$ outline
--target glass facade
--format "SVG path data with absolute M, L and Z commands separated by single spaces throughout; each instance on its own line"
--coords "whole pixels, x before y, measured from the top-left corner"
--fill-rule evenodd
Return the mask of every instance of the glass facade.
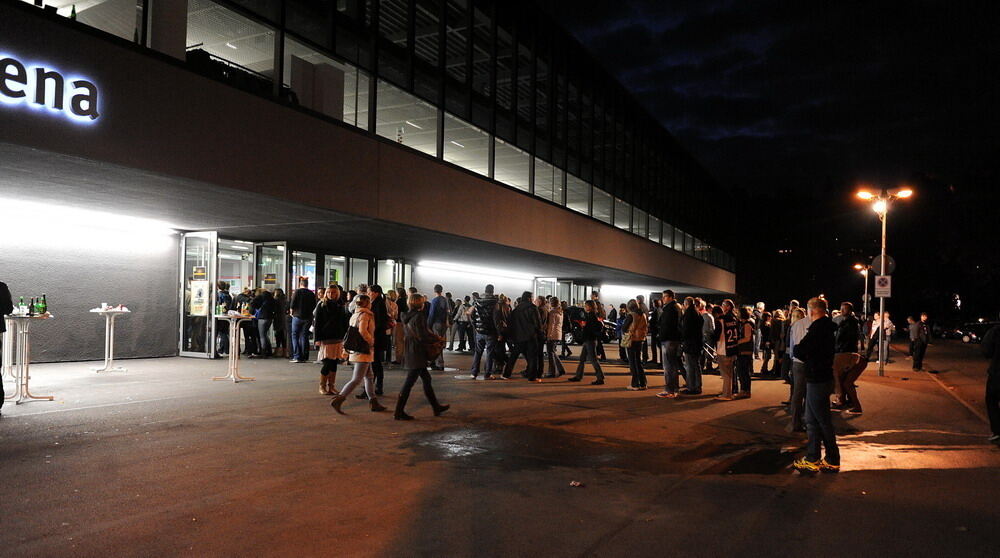
M 708 207 L 730 197 L 668 133 L 554 21 L 526 3 L 489 0 L 338 0 L 334 3 L 303 0 L 187 0 L 186 61 L 191 70 L 376 135 L 723 268 L 734 269 L 733 257 L 712 244 L 715 233 L 696 215 L 675 211 L 674 207 Z M 96 0 L 78 5 L 77 21 L 140 44 L 150 44 L 141 5 Z

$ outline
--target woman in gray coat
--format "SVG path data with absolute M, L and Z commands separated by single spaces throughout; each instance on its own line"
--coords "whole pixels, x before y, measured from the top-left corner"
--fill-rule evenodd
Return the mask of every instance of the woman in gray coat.
M 413 310 L 402 313 L 401 318 L 404 334 L 403 367 L 408 371 L 397 400 L 394 416 L 395 420 L 413 420 L 413 417 L 405 413 L 405 407 L 412 388 L 418 377 L 422 380 L 425 395 L 433 410 L 435 416 L 439 416 L 451 407 L 447 405 L 443 405 L 438 402 L 432 386 L 432 379 L 427 369 L 429 361 L 426 349 L 427 341 L 432 341 L 435 335 L 429 328 L 427 324 L 427 313 L 423 310 L 426 298 L 418 294 L 409 295 L 407 306 Z

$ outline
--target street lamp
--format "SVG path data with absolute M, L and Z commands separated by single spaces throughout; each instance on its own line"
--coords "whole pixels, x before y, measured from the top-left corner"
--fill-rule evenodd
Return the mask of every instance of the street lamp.
M 870 312 L 868 288 L 868 280 L 870 271 L 873 266 L 870 265 L 858 263 L 853 266 L 856 271 L 857 269 L 864 278 L 863 312 L 863 319 L 867 320 Z
M 887 261 L 886 244 L 887 216 L 891 203 L 897 199 L 905 199 L 913 196 L 913 190 L 905 186 L 892 189 L 882 188 L 877 194 L 868 188 L 862 188 L 856 194 L 859 199 L 872 202 L 872 208 L 878 216 L 881 222 L 881 253 L 879 274 L 884 276 L 886 272 Z M 885 347 L 885 326 L 883 322 L 885 313 L 885 297 L 880 297 L 879 330 L 879 376 L 884 376 L 884 368 L 888 350 L 883 355 L 883 347 Z

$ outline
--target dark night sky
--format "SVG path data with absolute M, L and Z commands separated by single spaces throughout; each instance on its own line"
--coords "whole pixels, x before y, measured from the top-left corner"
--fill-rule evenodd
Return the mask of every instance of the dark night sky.
M 897 313 L 927 308 L 942 316 L 951 290 L 993 314 L 998 306 L 979 291 L 999 280 L 1000 263 L 990 242 L 997 232 L 996 217 L 984 207 L 999 207 L 994 187 L 997 181 L 998 61 L 997 19 L 986 2 L 785 2 L 629 0 L 582 4 L 566 0 L 545 0 L 540 3 L 570 32 L 741 201 L 738 207 L 719 207 L 720 218 L 734 220 L 738 233 L 732 242 L 739 258 L 739 292 L 749 297 L 775 302 L 822 292 L 834 297 L 858 299 L 862 280 L 841 269 L 876 253 L 877 218 L 851 196 L 860 181 L 874 181 L 891 185 L 904 181 L 916 187 L 919 196 L 890 214 L 890 252 L 899 260 Z M 778 248 L 793 248 L 792 256 L 777 256 Z

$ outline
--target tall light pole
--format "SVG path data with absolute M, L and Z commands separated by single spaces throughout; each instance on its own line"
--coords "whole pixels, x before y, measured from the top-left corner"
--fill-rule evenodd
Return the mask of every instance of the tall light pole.
M 862 264 L 859 263 L 854 265 L 854 269 L 858 270 L 864 279 L 863 310 L 863 319 L 867 320 L 869 316 L 870 312 L 868 288 L 870 270 L 872 269 L 872 265 Z
M 911 197 L 913 193 L 912 189 L 908 187 L 901 187 L 890 190 L 883 187 L 878 195 L 865 187 L 857 192 L 857 197 L 863 200 L 872 201 L 872 208 L 878 216 L 881 222 L 881 247 L 880 268 L 879 275 L 886 275 L 887 259 L 886 246 L 887 216 L 890 204 L 897 199 L 903 199 Z M 885 297 L 880 296 L 879 331 L 879 376 L 884 376 L 884 369 L 888 351 L 883 352 L 885 345 L 885 326 L 884 322 L 885 310 Z

